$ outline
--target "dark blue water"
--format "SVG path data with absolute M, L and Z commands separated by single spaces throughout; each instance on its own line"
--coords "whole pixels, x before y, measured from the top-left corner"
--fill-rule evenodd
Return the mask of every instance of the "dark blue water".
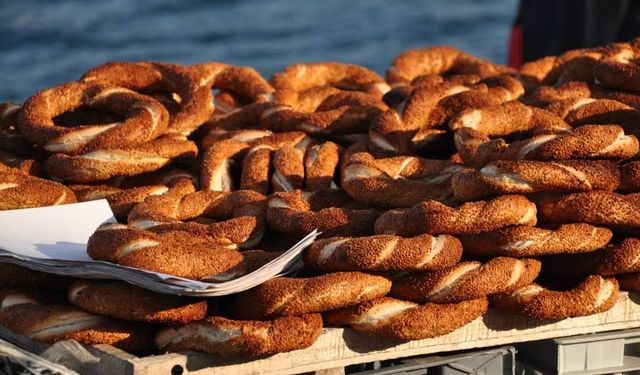
M 147 0 L 143 1 L 125 0 L 84 1 L 80 0 L 0 0 L 0 101 L 22 101 L 39 89 L 77 78 L 89 68 L 108 61 L 121 60 L 154 60 L 183 63 L 213 60 L 255 67 L 266 76 L 294 62 L 335 60 L 361 64 L 382 72 L 396 54 L 406 49 L 441 44 L 453 45 L 473 54 L 501 63 L 505 62 L 508 30 L 516 9 L 516 0 L 308 0 L 304 1 L 266 0 L 207 1 L 203 0 Z

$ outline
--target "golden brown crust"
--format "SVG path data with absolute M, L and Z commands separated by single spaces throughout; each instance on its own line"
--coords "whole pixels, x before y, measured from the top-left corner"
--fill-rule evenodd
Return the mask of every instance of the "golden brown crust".
M 618 284 L 615 278 L 605 279 L 599 276 L 589 276 L 582 282 L 572 289 L 565 291 L 553 291 L 534 284 L 519 289 L 509 294 L 495 295 L 491 297 L 491 305 L 501 310 L 523 315 L 536 319 L 560 319 L 595 314 L 609 310 L 617 302 L 618 294 Z
M 212 282 L 224 282 L 247 275 L 257 270 L 268 263 L 274 260 L 285 252 L 283 251 L 275 251 L 253 250 L 242 251 L 243 260 L 235 267 L 224 273 L 213 276 L 207 278 L 207 281 Z M 284 248 L 283 246 L 278 246 L 279 249 Z M 291 247 L 288 243 L 286 247 Z
M 167 129 L 169 116 L 167 110 L 153 98 L 139 94 L 131 90 L 119 87 L 85 83 L 70 82 L 65 84 L 40 91 L 26 101 L 20 111 L 18 122 L 21 133 L 32 142 L 51 152 L 63 152 L 67 154 L 77 154 L 117 146 L 133 145 L 154 139 L 160 135 Z M 53 117 L 82 106 L 107 109 L 126 117 L 123 122 L 105 125 L 89 125 L 81 127 L 65 127 L 54 124 Z
M 324 237 L 339 236 L 359 236 L 371 234 L 374 222 L 380 214 L 378 210 L 357 207 L 353 207 L 351 199 L 342 190 L 326 189 L 313 192 L 305 192 L 298 190 L 290 192 L 280 192 L 272 194 L 268 199 L 267 210 L 267 225 L 275 232 L 294 235 L 304 235 L 316 229 L 322 232 Z
M 230 307 L 230 312 L 234 317 L 242 319 L 266 319 L 281 316 L 292 316 L 325 311 L 356 304 L 360 302 L 384 296 L 388 293 L 391 287 L 391 282 L 386 278 L 358 272 L 337 272 L 309 278 L 292 278 L 282 277 L 270 280 L 250 290 L 236 295 Z
M 438 46 L 429 48 L 408 50 L 395 57 L 390 68 L 386 72 L 386 79 L 389 84 L 395 86 L 409 83 L 418 76 L 429 74 L 471 74 L 483 77 L 496 75 L 510 70 L 506 67 L 495 65 L 486 60 L 479 59 L 469 55 L 455 48 L 446 46 Z
M 7 210 L 48 206 L 72 203 L 76 202 L 76 197 L 73 191 L 67 187 L 57 182 L 43 179 L 25 174 L 20 171 L 13 168 L 5 167 L 0 164 L 0 200 L 0 210 Z
M 182 326 L 167 328 L 159 332 L 156 338 L 156 344 L 161 351 L 177 351 L 196 350 L 223 357 L 240 356 L 253 356 L 268 355 L 306 348 L 313 344 L 322 331 L 322 317 L 318 314 L 308 314 L 294 317 L 290 316 L 277 318 L 271 321 L 250 321 L 234 320 L 213 316 L 201 321 Z
M 488 136 L 502 136 L 515 133 L 549 134 L 565 132 L 572 128 L 561 118 L 551 112 L 538 108 L 529 106 L 517 101 L 510 101 L 499 105 L 477 109 L 468 109 L 459 113 L 450 120 L 449 127 L 452 131 L 462 128 L 470 128 L 480 132 Z
M 303 132 L 274 133 L 264 130 L 246 130 L 230 131 L 215 129 L 208 133 L 202 143 L 205 150 L 201 171 L 201 185 L 203 190 L 230 191 L 234 189 L 234 180 L 232 174 L 232 165 L 243 163 L 242 158 L 246 157 L 247 151 L 261 149 L 260 153 L 255 157 L 262 156 L 262 165 L 266 162 L 264 149 L 273 151 L 289 145 L 298 148 L 304 148 L 309 140 Z M 256 170 L 257 174 L 264 174 L 265 170 L 260 173 Z
M 206 87 L 210 90 L 216 89 L 230 91 L 245 98 L 255 101 L 266 100 L 269 95 L 273 93 L 274 89 L 262 76 L 258 71 L 250 67 L 244 66 L 236 66 L 214 62 L 207 62 L 191 66 L 190 70 L 196 72 L 199 76 L 200 80 L 200 84 Z
M 343 164 L 342 179 L 342 186 L 354 199 L 367 204 L 382 207 L 407 207 L 428 199 L 443 200 L 450 198 L 452 193 L 450 181 L 454 174 L 461 170 L 462 166 L 442 160 L 435 160 L 404 156 L 377 159 L 363 148 L 357 149 L 354 145 Z
M 635 61 L 637 52 L 627 44 L 617 44 L 620 48 L 616 51 L 601 58 L 593 67 L 593 74 L 595 79 L 598 83 L 613 89 L 632 91 L 636 91 L 640 90 L 640 68 Z
M 561 85 L 568 82 L 574 81 L 578 81 L 590 83 L 593 81 L 593 72 L 594 66 L 603 54 L 607 47 L 598 47 L 600 48 L 582 49 L 577 49 L 568 51 L 558 56 L 548 56 L 524 64 L 521 68 L 520 73 L 525 81 L 532 84 Z
M 550 103 L 570 99 L 585 99 L 593 96 L 594 91 L 590 85 L 584 82 L 568 82 L 558 86 L 541 86 L 536 88 L 523 99 L 526 102 L 541 107 Z
M 445 75 L 439 74 L 425 74 L 418 76 L 411 81 L 411 86 L 424 86 L 433 85 L 445 82 L 449 82 L 456 83 L 464 85 L 472 85 L 477 83 L 482 80 L 482 77 L 476 74 L 449 74 Z M 409 86 L 396 86 L 391 90 L 398 88 L 407 87 Z
M 568 123 L 574 126 L 589 124 L 635 124 L 640 118 L 640 112 L 636 109 L 623 103 L 609 99 L 569 99 L 549 104 L 546 109 L 554 113 L 563 118 Z M 626 126 L 631 131 L 632 127 Z
M 468 170 L 455 174 L 451 181 L 453 193 L 456 200 L 463 201 L 472 201 L 501 194 L 526 194 L 549 191 L 562 192 L 588 191 L 597 189 L 602 190 L 613 191 L 617 189 L 620 183 L 620 176 L 618 170 L 613 162 L 603 161 L 578 160 L 554 161 L 547 162 L 522 160 L 516 161 L 499 160 L 490 163 L 479 170 Z
M 325 321 L 330 325 L 349 325 L 356 331 L 363 334 L 403 340 L 417 340 L 441 336 L 451 332 L 463 326 L 481 316 L 487 311 L 488 303 L 486 298 L 472 300 L 449 304 L 440 304 L 428 303 L 421 305 L 411 302 L 384 297 L 362 303 L 358 305 L 325 313 Z
M 271 163 L 271 150 L 267 148 L 258 146 L 249 150 L 242 161 L 242 170 L 240 182 L 240 190 L 252 190 L 262 194 L 267 194 L 269 189 L 269 175 Z
M 384 112 L 375 118 L 369 127 L 369 135 L 373 146 L 382 151 L 394 153 L 408 153 L 413 151 L 413 139 L 420 130 L 430 129 L 438 125 L 439 120 L 444 120 L 441 116 L 447 116 L 444 107 L 437 107 L 439 102 L 471 89 L 468 87 L 453 83 L 446 82 L 433 86 L 417 87 L 410 93 L 405 101 L 399 106 L 398 110 L 390 109 Z M 438 118 L 430 122 L 428 122 L 432 114 Z M 442 112 L 436 111 L 436 108 L 442 109 Z M 419 138 L 415 143 L 420 144 Z
M 129 178 L 122 178 L 110 181 L 110 185 L 116 186 L 121 189 L 128 189 L 137 187 L 157 185 L 164 185 L 172 191 L 183 191 L 184 193 L 198 191 L 198 179 L 194 173 L 183 169 L 175 168 L 167 168 L 156 171 L 142 174 Z
M 87 252 L 92 259 L 105 261 L 142 269 L 195 279 L 205 279 L 228 271 L 239 265 L 243 258 L 240 252 L 228 247 L 228 244 L 217 244 L 188 232 L 178 231 L 170 231 L 158 234 L 137 228 L 118 224 L 105 224 L 97 229 L 89 239 L 87 246 Z
M 264 195 L 250 190 L 239 190 L 234 192 L 200 191 L 186 194 L 174 193 L 147 197 L 145 201 L 137 205 L 129 212 L 128 223 L 133 226 L 152 229 L 190 232 L 195 235 L 205 236 L 209 241 L 220 244 L 235 244 L 246 248 L 260 241 L 264 233 L 265 207 L 266 203 Z M 192 223 L 183 223 L 187 220 L 197 219 L 202 217 L 215 219 L 220 221 L 207 225 Z
M 324 239 L 314 242 L 307 250 L 305 254 L 306 263 L 325 271 L 363 271 L 414 270 L 434 270 L 453 265 L 459 261 L 462 255 L 462 246 L 456 238 L 448 235 L 432 236 L 427 234 L 411 238 L 405 238 L 388 235 L 381 235 L 355 238 L 343 237 L 337 237 Z
M 274 192 L 281 191 L 289 192 L 297 189 L 301 189 L 303 184 L 305 172 L 304 165 L 304 151 L 296 148 L 290 145 L 286 145 L 274 152 L 273 163 L 274 168 L 271 178 L 271 182 Z
M 465 251 L 474 256 L 489 257 L 496 256 L 529 257 L 558 254 L 573 254 L 591 252 L 603 247 L 612 239 L 612 232 L 608 229 L 585 224 L 565 224 L 553 229 L 546 229 L 528 226 L 512 226 L 499 229 L 495 231 L 473 235 L 463 235 L 459 237 L 463 244 Z
M 286 95 L 279 91 L 274 95 L 274 100 L 258 109 L 259 122 L 261 127 L 275 131 L 303 131 L 309 134 L 322 136 L 344 134 L 362 133 L 366 131 L 370 122 L 388 107 L 376 96 L 361 92 L 348 91 L 318 90 L 313 89 L 311 97 L 318 96 L 310 100 L 306 98 L 306 93 L 286 92 Z
M 328 62 L 324 63 L 316 63 L 296 64 L 288 66 L 284 71 L 274 74 L 270 79 L 271 84 L 278 90 L 286 89 L 300 92 L 319 86 L 332 86 L 337 88 L 349 90 L 366 91 L 373 86 L 384 84 L 384 80 L 376 73 L 362 66 L 333 62 Z
M 100 282 L 81 280 L 71 285 L 68 291 L 69 302 L 87 311 L 97 314 L 128 320 L 162 324 L 185 324 L 192 321 L 205 319 L 207 310 L 207 301 L 155 293 L 120 281 L 106 282 Z
M 615 125 L 584 125 L 565 133 L 540 135 L 524 140 L 508 143 L 502 138 L 492 140 L 487 136 L 475 130 L 468 128 L 458 129 L 455 134 L 455 145 L 466 165 L 478 168 L 497 160 L 518 160 L 522 159 L 535 160 L 597 159 L 621 160 L 635 156 L 638 152 L 638 141 L 636 137 L 631 135 L 625 135 L 623 128 Z
M 333 142 L 329 141 L 320 144 L 311 146 L 307 151 L 304 161 L 305 175 L 305 189 L 309 191 L 332 188 L 335 188 L 334 175 L 340 160 L 341 147 Z
M 514 77 L 507 75 L 500 75 L 486 78 L 477 82 L 477 84 L 470 86 L 470 90 L 457 93 L 443 98 L 434 106 L 421 126 L 421 131 L 437 127 L 441 128 L 446 126 L 453 116 L 462 111 L 468 109 L 477 109 L 497 105 L 508 101 L 517 99 L 524 94 L 524 89 L 521 83 Z M 420 143 L 419 131 L 412 140 L 415 146 Z
M 81 77 L 81 81 L 89 83 L 102 83 L 122 87 L 139 92 L 153 93 L 156 97 L 160 96 L 169 98 L 168 110 L 173 106 L 178 107 L 171 114 L 169 119 L 168 128 L 172 131 L 185 134 L 189 134 L 208 119 L 213 112 L 211 91 L 202 87 L 199 81 L 199 77 L 187 68 L 176 64 L 168 64 L 149 62 L 113 62 L 98 66 L 88 71 Z M 174 92 L 180 99 L 179 103 L 172 99 Z
M 183 159 L 187 160 L 194 159 L 198 152 L 197 146 L 192 142 L 181 136 L 167 136 L 132 146 L 118 145 L 77 155 L 68 155 L 60 153 L 51 155 L 45 162 L 44 166 L 47 173 L 56 179 L 79 183 L 101 181 L 120 176 L 134 176 L 142 173 L 155 171 L 169 164 L 175 159 Z
M 202 190 L 225 191 L 232 191 L 234 188 L 234 182 L 231 169 L 237 158 L 249 149 L 249 145 L 243 142 L 230 139 L 213 143 L 204 153 L 200 175 L 200 183 Z
M 515 195 L 504 195 L 488 201 L 469 202 L 457 207 L 452 207 L 436 201 L 426 201 L 405 209 L 390 210 L 380 216 L 375 224 L 375 234 L 393 234 L 403 236 L 413 236 L 424 233 L 433 234 L 474 234 L 492 231 L 506 226 L 517 225 L 533 226 L 537 223 L 536 212 L 536 205 L 523 196 Z
M 536 201 L 541 221 L 553 223 L 566 223 L 581 222 L 608 227 L 615 232 L 634 232 L 640 228 L 640 198 L 635 194 L 624 195 L 612 192 L 594 190 L 590 191 L 557 196 L 549 194 L 538 197 Z
M 153 333 L 151 327 L 136 323 L 112 320 L 108 318 L 90 314 L 71 306 L 53 305 L 47 306 L 32 304 L 19 304 L 0 310 L 0 324 L 15 333 L 27 336 L 34 340 L 51 343 L 63 340 L 73 339 L 87 345 L 108 344 L 127 351 L 150 351 L 153 346 Z
M 463 262 L 441 270 L 423 273 L 412 273 L 394 280 L 391 293 L 392 297 L 417 302 L 452 303 L 475 299 L 498 293 L 507 293 L 530 284 L 535 280 L 541 269 L 540 261 L 533 259 L 519 259 L 503 257 L 496 257 L 483 264 L 479 262 L 471 261 Z

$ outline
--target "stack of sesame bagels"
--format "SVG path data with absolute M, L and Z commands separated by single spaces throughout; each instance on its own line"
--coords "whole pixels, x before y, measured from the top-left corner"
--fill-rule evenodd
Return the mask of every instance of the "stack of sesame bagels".
M 117 281 L 91 281 L 49 276 L 0 262 L 0 326 L 43 342 L 74 339 L 87 344 L 107 343 L 134 352 L 198 350 L 220 356 L 261 356 L 312 346 L 324 326 L 348 326 L 360 334 L 413 341 L 447 334 L 484 315 L 489 307 L 535 319 L 562 319 L 605 312 L 616 303 L 619 290 L 640 291 L 640 157 L 640 40 L 576 51 L 527 63 L 519 71 L 478 58 L 447 46 L 406 51 L 395 58 L 384 77 L 362 66 L 334 62 L 291 65 L 267 80 L 252 68 L 211 62 L 189 66 L 152 62 L 110 63 L 95 67 L 74 81 L 42 90 L 22 104 L 0 104 L 0 210 L 47 206 L 107 198 L 119 222 L 102 225 L 88 240 L 88 253 L 93 259 L 209 282 L 230 281 L 260 268 L 316 228 L 322 234 L 304 253 L 305 266 L 297 275 L 273 279 L 247 291 L 222 299 L 199 299 L 162 295 Z

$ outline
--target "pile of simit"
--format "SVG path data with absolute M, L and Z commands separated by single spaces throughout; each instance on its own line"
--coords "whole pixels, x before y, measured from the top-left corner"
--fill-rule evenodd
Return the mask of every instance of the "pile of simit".
M 252 68 L 213 63 L 184 66 L 151 62 L 105 64 L 88 71 L 78 80 L 40 91 L 21 105 L 3 104 L 0 125 L 0 209 L 17 209 L 107 198 L 120 223 L 101 226 L 89 240 L 88 253 L 94 259 L 216 283 L 233 279 L 259 268 L 308 232 L 318 228 L 324 234 L 305 252 L 305 269 L 295 277 L 281 277 L 229 298 L 195 299 L 160 295 L 117 281 L 85 281 L 51 276 L 0 264 L 0 325 L 45 343 L 70 338 L 86 343 L 108 343 L 133 352 L 197 350 L 223 356 L 254 356 L 300 349 L 313 344 L 324 326 L 349 326 L 359 333 L 397 340 L 423 339 L 446 334 L 482 316 L 489 307 L 538 319 L 561 319 L 605 312 L 616 303 L 619 289 L 640 291 L 640 164 L 638 160 L 640 124 L 640 40 L 575 51 L 526 63 L 520 71 L 481 60 L 448 46 L 406 51 L 394 60 L 383 78 L 365 67 L 334 62 L 292 65 L 266 80 Z

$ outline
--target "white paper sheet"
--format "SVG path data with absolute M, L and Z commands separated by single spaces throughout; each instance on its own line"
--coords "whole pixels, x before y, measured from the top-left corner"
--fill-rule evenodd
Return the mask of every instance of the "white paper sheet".
M 106 222 L 115 222 L 115 218 L 106 200 L 94 201 L 67 205 L 7 211 L 0 211 L 0 262 L 9 262 L 35 270 L 74 277 L 105 279 L 119 279 L 161 293 L 197 296 L 221 296 L 240 292 L 258 285 L 267 280 L 295 271 L 301 267 L 302 251 L 311 244 L 320 233 L 316 231 L 310 233 L 278 257 L 250 274 L 227 282 L 213 283 L 191 280 L 170 275 L 137 269 L 106 262 L 91 260 L 85 251 L 88 239 L 98 226 Z
M 0 248 L 19 254 L 37 258 L 82 261 L 91 261 L 86 251 L 87 242 L 98 226 L 106 222 L 116 222 L 115 218 L 106 200 L 102 200 L 47 207 L 0 211 Z

